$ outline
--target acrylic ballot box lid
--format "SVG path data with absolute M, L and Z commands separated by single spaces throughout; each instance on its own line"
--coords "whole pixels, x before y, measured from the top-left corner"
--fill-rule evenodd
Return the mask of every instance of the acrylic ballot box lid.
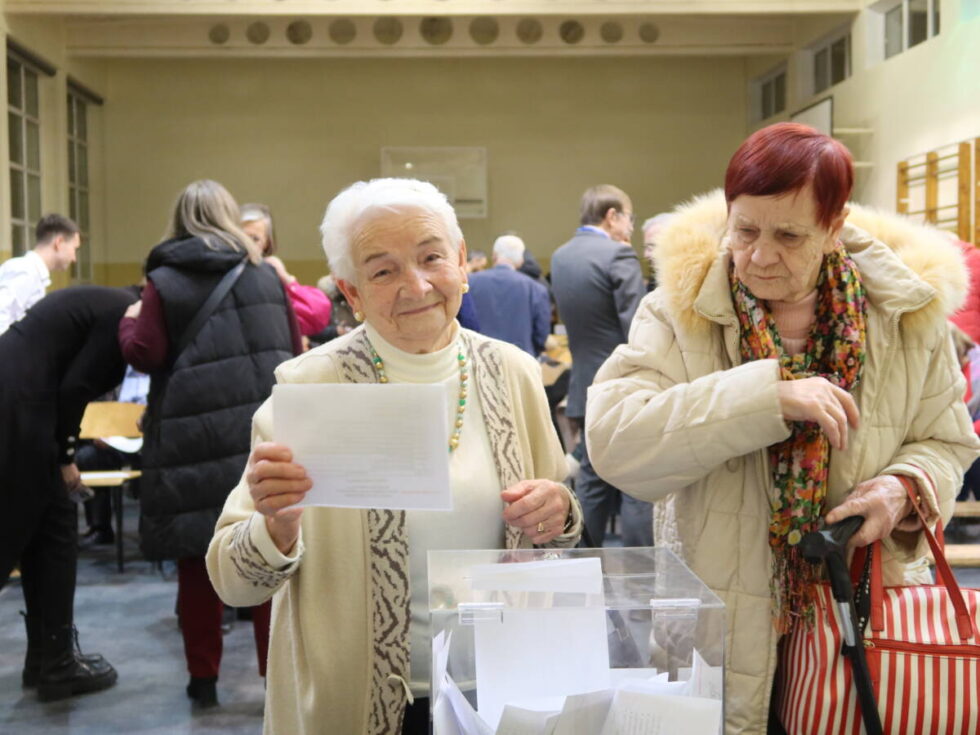
M 595 735 L 615 735 L 629 730 L 616 728 L 617 711 L 625 721 L 640 715 L 624 711 L 628 704 L 681 714 L 687 733 L 718 733 L 723 717 L 723 667 L 726 618 L 723 602 L 667 548 L 641 548 L 430 551 L 428 555 L 429 608 L 433 649 L 431 698 L 435 735 L 506 731 L 507 717 L 545 711 L 542 718 L 566 716 L 561 708 L 573 707 L 579 720 L 591 711 Z M 659 726 L 670 732 L 671 722 L 659 722 Z

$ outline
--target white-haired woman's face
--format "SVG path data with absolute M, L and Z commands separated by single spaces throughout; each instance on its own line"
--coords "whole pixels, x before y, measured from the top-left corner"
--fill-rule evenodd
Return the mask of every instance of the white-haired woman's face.
M 370 220 L 355 234 L 351 247 L 355 275 L 354 283 L 340 279 L 339 284 L 352 307 L 390 343 L 406 351 L 415 353 L 436 351 L 447 345 L 452 335 L 452 326 L 460 307 L 463 285 L 466 280 L 466 259 L 465 244 L 456 251 L 441 219 L 427 211 L 384 213 Z

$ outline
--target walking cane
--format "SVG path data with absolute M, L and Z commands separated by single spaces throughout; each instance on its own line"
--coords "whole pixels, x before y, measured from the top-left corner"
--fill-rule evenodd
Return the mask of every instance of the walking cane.
M 846 562 L 846 546 L 848 541 L 858 530 L 865 520 L 863 516 L 852 516 L 818 531 L 807 533 L 800 542 L 803 557 L 812 564 L 826 563 L 833 596 L 838 608 L 844 638 L 841 653 L 850 660 L 853 680 L 858 693 L 859 706 L 867 735 L 882 735 L 882 728 L 863 643 L 863 631 L 859 627 L 850 574 Z

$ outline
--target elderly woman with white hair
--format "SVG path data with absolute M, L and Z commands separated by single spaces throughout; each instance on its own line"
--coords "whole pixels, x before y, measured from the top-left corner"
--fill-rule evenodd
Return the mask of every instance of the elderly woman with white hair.
M 455 319 L 467 284 L 465 242 L 450 204 L 432 185 L 415 180 L 384 179 L 357 183 L 340 193 L 328 206 L 321 230 L 329 264 L 362 326 L 277 368 L 277 379 L 284 383 L 423 383 L 443 385 L 450 400 L 449 470 L 454 510 L 436 512 L 293 507 L 313 485 L 288 448 L 271 442 L 272 408 L 268 401 L 255 415 L 253 448 L 244 477 L 227 500 L 208 553 L 208 567 L 216 589 L 230 605 L 251 605 L 274 598 L 265 719 L 265 733 L 385 733 L 428 733 L 429 657 L 426 557 L 427 550 L 575 545 L 581 532 L 581 511 L 572 494 L 562 483 L 568 468 L 551 422 L 537 362 L 515 347 L 462 329 Z

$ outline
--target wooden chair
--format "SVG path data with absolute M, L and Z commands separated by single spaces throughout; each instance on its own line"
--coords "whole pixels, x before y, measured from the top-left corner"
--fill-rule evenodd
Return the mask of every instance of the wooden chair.
M 146 407 L 137 403 L 107 402 L 89 402 L 83 416 L 79 435 L 80 439 L 104 439 L 109 437 L 142 438 L 140 422 Z M 113 513 L 115 520 L 115 538 L 117 567 L 119 572 L 123 572 L 123 491 L 130 481 L 141 476 L 140 470 L 124 469 L 123 470 L 89 471 L 81 473 L 81 481 L 88 487 L 109 487 Z

